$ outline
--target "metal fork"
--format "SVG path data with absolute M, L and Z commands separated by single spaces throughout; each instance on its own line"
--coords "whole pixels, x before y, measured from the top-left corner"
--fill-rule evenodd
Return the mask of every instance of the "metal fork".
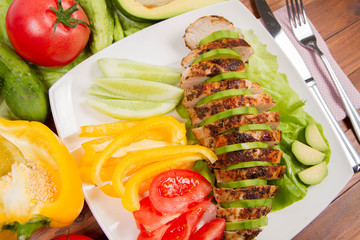
M 327 69 L 335 85 L 339 95 L 341 98 L 348 116 L 349 117 L 356 135 L 358 141 L 360 142 L 360 117 L 357 111 L 350 100 L 347 95 L 334 72 L 329 62 L 323 53 L 318 47 L 316 42 L 316 38 L 311 28 L 306 15 L 302 1 L 303 0 L 286 0 L 286 4 L 290 22 L 292 30 L 297 40 L 304 46 L 312 50 L 318 54 L 321 58 Z

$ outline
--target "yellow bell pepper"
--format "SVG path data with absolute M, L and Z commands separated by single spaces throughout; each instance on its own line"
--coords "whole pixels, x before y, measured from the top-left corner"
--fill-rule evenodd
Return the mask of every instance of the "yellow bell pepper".
M 102 137 L 107 136 L 116 135 L 120 133 L 126 129 L 135 125 L 139 122 L 137 121 L 121 121 L 119 122 L 111 123 L 96 125 L 91 125 L 83 126 L 80 128 L 81 132 L 80 131 L 79 137 Z
M 9 141 L 19 148 L 25 158 L 25 162 L 15 162 L 11 167 L 11 173 L 3 176 L 0 180 L 0 225 L 5 229 L 17 230 L 30 222 L 38 222 L 39 228 L 43 224 L 50 222 L 50 227 L 63 227 L 72 223 L 80 213 L 83 207 L 84 201 L 80 176 L 75 160 L 66 147 L 50 129 L 40 122 L 18 121 L 11 121 L 0 118 L 0 134 Z M 3 234 L 8 234 L 8 230 L 4 230 Z
M 122 159 L 115 168 L 112 180 L 112 184 L 114 187 L 118 195 L 122 198 L 125 193 L 125 188 L 123 182 L 123 180 L 126 176 L 131 174 L 147 165 L 151 164 L 155 162 L 165 161 L 169 159 L 173 158 L 177 156 L 186 156 L 191 155 L 200 156 L 204 159 L 209 159 L 209 161 L 213 162 L 217 160 L 217 157 L 214 152 L 207 148 L 199 145 L 186 145 L 182 146 L 169 146 L 160 148 L 156 148 L 137 152 L 129 154 Z
M 130 143 L 144 139 L 144 136 L 147 136 L 146 132 L 155 130 L 159 130 L 168 135 L 170 140 L 173 145 L 185 145 L 187 140 L 186 139 L 186 132 L 185 125 L 177 121 L 174 117 L 168 116 L 161 116 L 159 117 L 155 117 L 139 121 L 139 123 L 121 132 L 104 150 L 100 152 L 96 159 L 94 161 L 91 167 L 91 178 L 93 183 L 98 185 L 102 183 L 100 172 L 103 166 L 110 157 L 119 149 L 130 144 Z
M 121 202 L 124 208 L 131 212 L 135 211 L 140 209 L 139 196 L 139 190 L 142 184 L 146 179 L 153 178 L 162 172 L 170 170 L 179 168 L 179 166 L 185 163 L 194 162 L 203 159 L 202 155 L 198 154 L 193 154 L 195 155 L 182 156 L 171 159 L 164 161 L 151 164 L 145 167 L 138 171 L 126 182 L 125 187 L 125 194 L 121 198 Z

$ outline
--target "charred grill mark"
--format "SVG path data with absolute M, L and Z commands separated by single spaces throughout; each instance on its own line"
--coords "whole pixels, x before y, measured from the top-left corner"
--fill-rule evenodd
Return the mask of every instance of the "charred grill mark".
M 270 206 L 261 207 L 245 208 L 228 208 L 226 209 L 219 206 L 217 206 L 217 217 L 219 218 L 223 218 L 227 221 L 234 222 L 234 221 L 247 220 L 257 219 L 263 217 L 264 217 L 271 211 L 272 207 Z
M 237 169 L 227 170 L 222 170 L 214 169 L 214 171 L 216 176 L 217 182 L 221 183 L 226 182 L 230 182 L 243 180 L 250 179 L 257 179 L 255 178 L 271 180 L 282 178 L 284 174 L 286 169 L 286 166 L 256 166 L 258 167 L 253 167 Z
M 282 151 L 276 149 L 266 148 L 265 148 L 257 149 L 252 149 L 236 151 L 218 155 L 218 160 L 214 162 L 214 163 L 210 165 L 213 168 L 220 168 L 224 167 L 243 162 L 258 161 L 263 161 L 273 163 L 275 164 L 280 162 L 282 155 Z

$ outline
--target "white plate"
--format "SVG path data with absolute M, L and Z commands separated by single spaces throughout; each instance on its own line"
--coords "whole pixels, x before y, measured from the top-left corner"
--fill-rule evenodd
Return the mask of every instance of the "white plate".
M 268 45 L 268 51 L 278 56 L 279 70 L 287 75 L 291 85 L 298 93 L 302 99 L 307 99 L 305 110 L 323 125 L 325 135 L 329 141 L 332 151 L 331 159 L 329 165 L 329 175 L 320 185 L 309 187 L 307 196 L 302 200 L 282 210 L 269 214 L 269 224 L 262 232 L 257 239 L 291 239 L 313 220 L 321 211 L 325 209 L 343 188 L 353 175 L 352 169 L 346 158 L 347 154 L 326 118 L 324 113 L 299 76 L 296 70 L 279 47 L 255 17 L 237 0 L 224 2 L 183 14 L 154 25 L 123 39 L 94 55 L 70 71 L 52 86 L 49 93 L 52 113 L 59 136 L 77 159 L 81 154 L 80 145 L 81 139 L 77 137 L 80 127 L 84 125 L 112 122 L 116 120 L 99 113 L 87 105 L 84 101 L 88 97 L 87 90 L 93 79 L 102 75 L 96 63 L 97 59 L 104 57 L 126 58 L 138 61 L 180 68 L 180 61 L 189 51 L 185 46 L 182 37 L 187 26 L 198 18 L 207 15 L 220 15 L 233 22 L 235 26 L 245 30 L 252 29 L 262 42 Z M 128 240 L 136 239 L 138 233 L 131 213 L 123 209 L 119 199 L 106 196 L 96 187 L 84 184 L 84 191 L 86 200 L 94 216 L 109 239 L 117 240 L 121 239 Z

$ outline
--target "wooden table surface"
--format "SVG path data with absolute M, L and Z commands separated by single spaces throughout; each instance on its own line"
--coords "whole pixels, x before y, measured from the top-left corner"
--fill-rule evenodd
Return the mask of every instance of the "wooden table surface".
M 303 0 L 308 17 L 312 22 L 326 42 L 333 56 L 358 91 L 360 91 L 360 0 Z M 360 239 L 360 173 L 356 173 L 348 184 L 332 203 L 308 226 L 294 238 L 295 240 L 314 239 L 318 240 L 323 239 Z M 49 239 L 69 232 L 73 234 L 83 234 L 95 239 L 102 240 L 107 239 L 103 232 L 92 215 L 86 203 L 83 210 L 77 219 L 69 227 L 54 229 L 50 228 L 41 230 L 30 239 Z M 358 151 L 360 153 L 360 147 L 355 138 L 348 119 L 340 122 L 340 124 Z M 260 18 L 253 0 L 239 0 L 258 18 Z M 285 0 L 266 0 L 273 11 L 285 6 Z

